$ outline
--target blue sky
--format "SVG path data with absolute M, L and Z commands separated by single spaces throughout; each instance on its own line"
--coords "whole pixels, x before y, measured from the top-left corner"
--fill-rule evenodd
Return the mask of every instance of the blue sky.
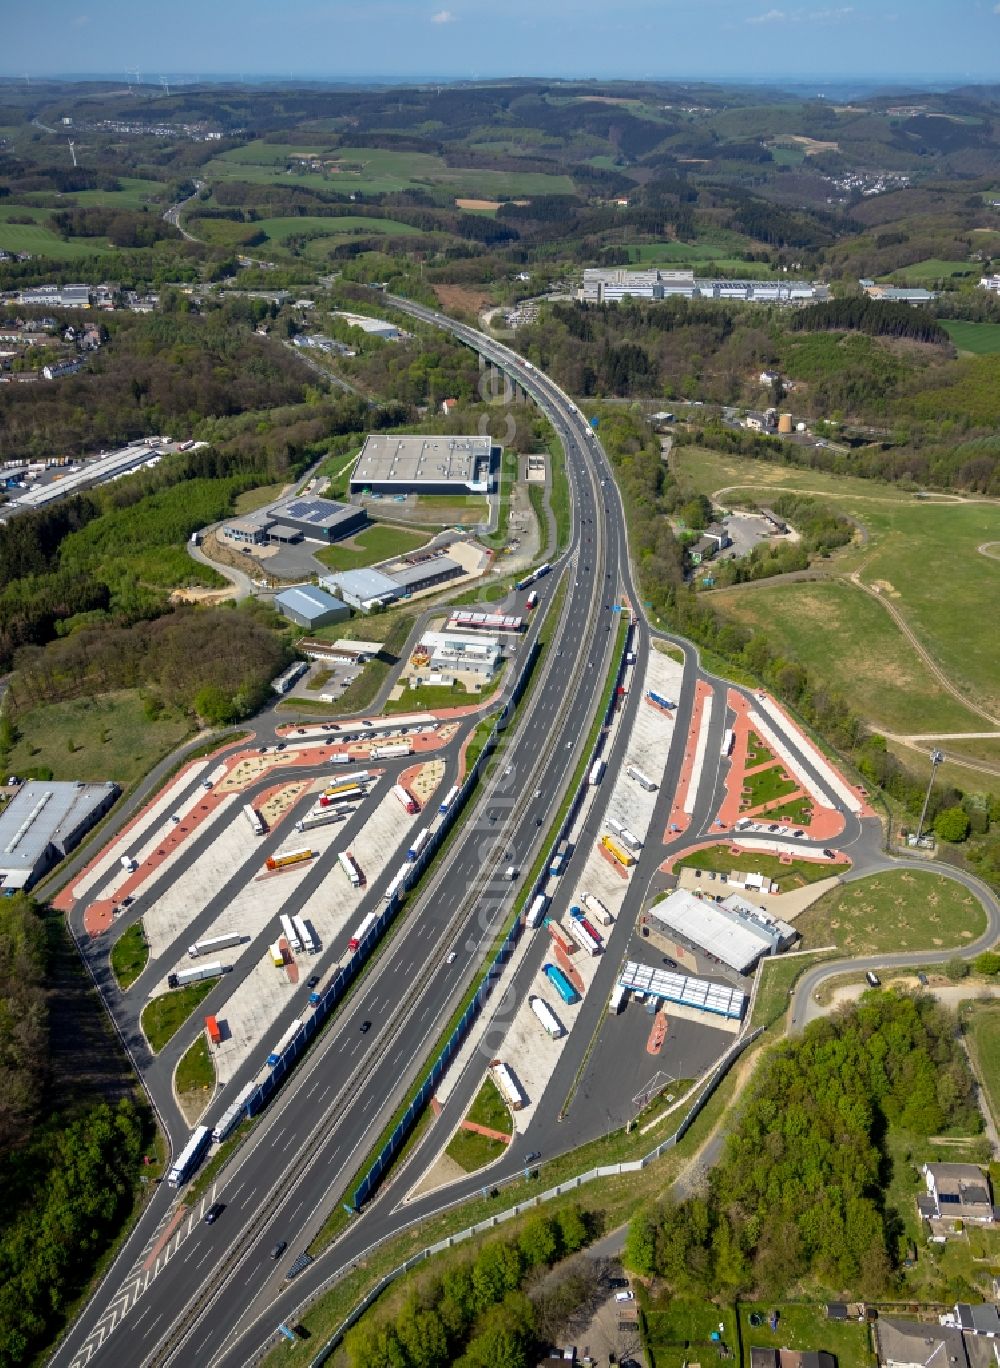
M 1000 79 L 1000 0 L 729 0 L 504 0 L 500 5 L 474 0 L 183 0 L 7 0 L 0 26 L 0 74 L 114 74 L 135 67 L 146 76 L 210 73 L 364 79 L 472 78 L 502 75 L 739 78 L 780 82 L 824 77 L 955 80 Z

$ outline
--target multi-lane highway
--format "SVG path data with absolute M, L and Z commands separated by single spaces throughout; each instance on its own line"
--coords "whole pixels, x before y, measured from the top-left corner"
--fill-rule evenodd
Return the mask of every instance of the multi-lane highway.
M 430 324 L 448 328 L 527 391 L 554 425 L 564 446 L 574 514 L 570 545 L 545 583 L 542 608 L 556 612 L 556 586 L 565 584 L 558 620 L 533 675 L 529 701 L 519 714 L 472 816 L 382 954 L 266 1111 L 213 1193 L 227 1208 L 212 1227 L 186 1217 L 172 1243 L 178 1252 L 150 1275 L 143 1262 L 173 1195 L 161 1188 L 97 1294 L 52 1360 L 59 1365 L 177 1363 L 241 1365 L 251 1361 L 301 1303 L 378 1241 L 482 1188 L 476 1175 L 400 1208 L 403 1184 L 378 1193 L 330 1250 L 287 1287 L 282 1279 L 290 1258 L 305 1248 L 345 1192 L 382 1127 L 421 1070 L 430 1049 L 510 909 L 513 888 L 501 875 L 506 867 L 530 868 L 577 764 L 601 696 L 615 641 L 618 605 L 625 599 L 639 606 L 629 566 L 622 506 L 600 443 L 575 405 L 547 378 L 500 344 L 433 311 L 390 296 L 389 303 Z M 717 705 L 708 728 L 705 764 L 686 829 L 666 845 L 652 838 L 639 858 L 616 926 L 532 1125 L 490 1172 L 494 1183 L 516 1174 L 535 1149 L 548 1158 L 606 1129 L 599 1108 L 564 1127 L 558 1117 L 598 1025 L 635 919 L 664 859 L 711 835 L 724 784 L 721 742 L 731 714 Z M 194 1036 L 191 1024 L 155 1062 L 148 1057 L 135 1020 L 116 996 L 100 951 L 91 959 L 176 1144 L 185 1132 L 169 1091 L 173 1064 Z M 727 684 L 702 672 L 693 649 L 682 644 L 686 661 L 673 724 L 678 738 L 688 736 L 700 684 L 724 701 Z M 845 812 L 839 847 L 852 846 L 858 869 L 886 867 L 873 826 Z M 683 744 L 670 749 L 650 829 L 664 833 L 682 777 Z M 468 1105 L 482 1074 L 470 1067 L 459 1079 L 432 1134 L 438 1138 Z M 632 689 L 607 759 L 611 775 L 619 768 L 642 695 Z M 510 977 L 512 1001 L 522 997 L 546 950 L 540 937 Z M 646 671 L 650 649 L 649 630 L 639 612 L 631 643 L 637 679 Z M 598 791 L 583 836 L 597 838 L 611 785 Z M 467 728 L 441 751 L 451 784 Z M 192 939 L 230 895 L 224 886 L 184 939 Z M 774 727 L 807 772 L 811 767 L 792 731 Z M 557 919 L 567 905 L 574 880 L 567 878 L 551 909 Z M 393 862 L 371 887 L 371 906 L 380 902 Z M 430 1141 L 409 1160 L 414 1170 L 429 1153 Z M 1000 924 L 994 901 L 989 934 L 993 939 Z M 288 1251 L 276 1262 L 269 1251 L 282 1241 Z M 209 1112 L 210 1123 L 225 1106 L 224 1095 Z M 260 1050 L 246 1064 L 247 1075 L 260 1065 Z M 594 840 L 577 841 L 581 856 Z M 274 1033 L 296 1010 L 289 1006 Z
M 414 908 L 407 909 L 405 925 L 261 1121 L 217 1195 L 228 1209 L 216 1226 L 199 1226 L 183 1249 L 139 1295 L 120 1298 L 129 1273 L 167 1204 L 167 1193 L 159 1194 L 101 1290 L 55 1357 L 58 1363 L 74 1362 L 84 1345 L 106 1363 L 185 1361 L 210 1362 L 270 1300 L 282 1272 L 268 1252 L 280 1239 L 299 1250 L 335 1201 L 411 1080 L 510 905 L 511 887 L 498 876 L 509 863 L 528 868 L 546 834 L 545 815 L 555 809 L 576 764 L 599 702 L 612 652 L 619 592 L 631 589 L 619 498 L 595 440 L 573 404 L 545 378 L 519 375 L 520 359 L 475 334 L 470 340 L 523 381 L 563 437 L 574 515 L 560 623 L 537 668 L 528 707 L 508 736 L 502 763 L 483 793 L 475 822 Z M 109 1306 L 129 1307 L 97 1346 L 93 1331 L 109 1324 Z M 166 1057 L 151 1068 L 151 1081 L 162 1094 L 171 1063 Z M 350 1235 L 367 1244 L 368 1213 L 362 1213 Z M 458 943 L 464 950 L 449 967 L 447 949 Z M 370 1035 L 359 1033 L 363 1019 L 377 1023 Z M 254 1327 L 259 1340 L 274 1329 L 270 1316 L 266 1328 Z

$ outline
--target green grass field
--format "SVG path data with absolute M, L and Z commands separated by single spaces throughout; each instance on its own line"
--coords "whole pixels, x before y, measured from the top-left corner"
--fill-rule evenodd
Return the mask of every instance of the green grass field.
M 710 1338 L 722 1322 L 724 1328 L 722 1335 L 726 1344 L 735 1348 L 735 1319 L 732 1307 L 680 1297 L 668 1298 L 666 1293 L 663 1298 L 651 1302 L 645 1311 L 647 1333 L 646 1344 L 652 1364 L 657 1368 L 684 1368 L 688 1363 L 717 1359 L 717 1349 Z
M 741 811 L 756 807 L 793 793 L 799 786 L 797 782 L 789 778 L 784 777 L 781 765 L 773 765 L 746 777 L 743 788 L 747 791 L 741 800 Z
M 199 1091 L 207 1091 L 214 1086 L 216 1074 L 213 1060 L 205 1034 L 203 1031 L 185 1053 L 178 1063 L 175 1073 L 175 1086 L 179 1094 L 187 1094 Z
M 262 219 L 251 224 L 236 223 L 228 221 L 193 217 L 188 227 L 198 237 L 217 245 L 235 245 L 245 240 L 249 235 L 263 232 L 274 245 L 283 246 L 290 238 L 304 234 L 322 233 L 323 237 L 308 244 L 310 248 L 320 245 L 325 249 L 329 247 L 326 238 L 344 240 L 358 236 L 403 236 L 417 234 L 419 230 L 411 226 L 388 218 L 339 215 L 335 217 L 305 215 Z
M 856 957 L 887 951 L 942 951 L 972 941 L 985 930 L 985 913 L 977 898 L 955 881 L 930 872 L 898 870 L 842 885 L 825 895 L 796 919 L 795 926 L 802 937 L 801 948 L 834 945 Z
M 140 1020 L 142 1028 L 154 1053 L 158 1053 L 188 1019 L 219 981 L 218 977 L 199 981 L 165 993 L 150 1000 L 143 1009 Z
M 368 193 L 390 193 L 414 187 L 427 189 L 446 188 L 451 195 L 479 198 L 518 197 L 545 194 L 573 194 L 574 186 L 570 176 L 540 173 L 449 167 L 443 159 L 433 154 L 360 147 L 339 147 L 323 156 L 331 164 L 326 170 L 286 172 L 289 153 L 321 149 L 291 148 L 255 143 L 227 152 L 206 165 L 205 179 L 242 179 L 257 183 L 271 182 Z
M 698 850 L 677 860 L 673 867 L 675 872 L 685 867 L 697 870 L 730 873 L 735 871 L 744 873 L 753 872 L 760 873 L 780 885 L 780 892 L 785 892 L 844 873 L 847 866 L 841 862 L 794 860 L 785 865 L 776 856 L 754 851 L 731 854 L 728 845 L 718 845 Z
M 508 1143 L 461 1128 L 452 1138 L 446 1150 L 447 1154 L 467 1172 L 472 1172 L 499 1157 L 507 1147 Z M 511 1115 L 492 1077 L 486 1077 L 467 1114 L 467 1119 L 509 1136 L 513 1130 Z
M 145 967 L 149 957 L 149 949 L 145 936 L 141 919 L 124 931 L 112 948 L 110 956 L 111 965 L 119 986 L 122 990 L 126 990 L 139 976 Z
M 90 206 L 101 206 L 126 209 L 141 209 L 145 204 L 166 203 L 168 187 L 164 182 L 140 178 L 118 177 L 121 190 L 99 190 L 79 191 L 60 197 L 67 205 Z
M 383 525 L 375 525 L 360 532 L 345 542 L 321 550 L 316 553 L 317 559 L 334 571 L 345 571 L 368 566 L 391 557 L 402 555 L 424 545 L 429 538 L 420 533 Z
M 473 1122 L 511 1135 L 513 1127 L 510 1113 L 492 1077 L 486 1077 L 467 1114 L 467 1119 Z
M 991 1113 L 995 1121 L 1000 1122 L 1000 1003 L 977 1003 L 969 1007 L 965 1022 L 965 1031 L 986 1092 Z
M 979 270 L 978 265 L 964 261 L 930 258 L 899 268 L 881 279 L 900 279 L 914 285 L 932 285 L 935 281 L 958 277 L 970 276 Z
M 980 323 L 959 320 L 947 321 L 943 324 L 957 349 L 979 355 L 991 355 L 1000 354 L 1000 324 L 990 323 Z
M 28 252 L 35 256 L 42 256 L 58 260 L 71 260 L 113 250 L 105 238 L 72 238 L 66 241 L 40 223 L 29 225 L 0 222 L 0 250 L 11 252 Z
M 11 772 L 17 773 L 30 768 L 49 767 L 55 778 L 94 781 L 112 779 L 125 786 L 143 776 L 159 758 L 184 740 L 194 730 L 193 723 L 180 713 L 165 710 L 154 723 L 147 719 L 137 690 L 128 690 L 55 704 L 41 705 L 16 718 L 20 738 L 10 752 Z
M 903 734 L 938 731 L 975 731 L 983 729 L 982 721 L 962 706 L 942 688 L 884 609 L 855 586 L 833 579 L 824 581 L 780 583 L 711 595 L 711 603 L 730 620 L 762 628 L 775 646 L 842 691 L 861 714 L 881 729 Z
M 672 453 L 674 467 L 694 492 L 716 493 L 725 506 L 743 497 L 762 501 L 778 490 L 808 493 L 859 520 L 868 532 L 868 546 L 846 549 L 830 566 L 842 575 L 863 566 L 863 582 L 878 589 L 897 608 L 932 658 L 970 699 L 994 710 L 1000 707 L 1000 634 L 970 630 L 972 624 L 991 621 L 1000 593 L 1000 561 L 978 554 L 980 544 L 1000 540 L 1000 505 L 944 497 L 917 501 L 910 493 L 870 481 L 718 456 L 701 448 L 683 447 Z M 846 584 L 828 593 L 826 585 L 800 585 L 800 607 L 784 608 L 783 597 L 792 587 L 761 582 L 759 587 L 711 595 L 711 603 L 745 619 L 781 614 L 773 626 L 776 641 L 784 631 L 803 638 L 795 647 L 814 659 L 826 679 L 850 678 L 852 695 L 862 690 L 871 716 L 896 731 L 984 731 L 984 723 L 939 689 L 885 611 L 872 599 L 858 606 L 843 594 L 868 597 Z M 849 672 L 843 662 L 849 654 L 856 663 Z M 905 679 L 905 700 L 898 685 Z

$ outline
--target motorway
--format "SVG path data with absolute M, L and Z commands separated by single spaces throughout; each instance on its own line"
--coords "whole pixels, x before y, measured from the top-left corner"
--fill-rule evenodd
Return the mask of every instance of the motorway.
M 391 305 L 452 332 L 513 376 L 549 417 L 564 443 L 574 520 L 570 548 L 544 583 L 548 607 L 561 571 L 567 588 L 559 623 L 535 669 L 530 696 L 463 831 L 385 949 L 374 972 L 361 981 L 259 1121 L 212 1194 L 227 1207 L 218 1223 L 208 1228 L 194 1215 L 176 1239 L 181 1250 L 150 1277 L 141 1260 L 171 1208 L 173 1193 L 161 1186 L 98 1292 L 53 1358 L 54 1364 L 246 1364 L 273 1342 L 279 1321 L 294 1322 L 299 1307 L 377 1242 L 483 1188 L 476 1175 L 400 1207 L 405 1181 L 391 1182 L 353 1220 L 336 1244 L 287 1287 L 282 1279 L 289 1260 L 306 1247 L 339 1200 L 384 1123 L 411 1084 L 511 906 L 511 886 L 499 876 L 504 865 L 530 868 L 577 763 L 599 702 L 615 637 L 615 605 L 624 597 L 639 607 L 630 569 L 621 501 L 601 446 L 576 407 L 552 382 L 499 344 L 435 312 L 390 296 Z M 601 1109 L 575 1114 L 571 1128 L 558 1118 L 600 1020 L 636 918 L 664 860 L 711 833 L 723 788 L 722 733 L 730 722 L 726 706 L 715 706 L 709 727 L 705 766 L 688 829 L 666 845 L 652 838 L 642 852 L 610 942 L 535 1119 L 489 1174 L 495 1184 L 523 1171 L 528 1151 L 540 1150 L 546 1160 L 606 1130 Z M 168 1087 L 173 1063 L 195 1034 L 189 1023 L 160 1061 L 140 1060 L 175 1145 L 185 1132 Z M 851 851 L 856 876 L 889 866 L 876 824 L 844 813 L 845 831 L 835 844 Z M 713 687 L 721 703 L 728 685 L 702 671 L 693 648 L 680 642 L 686 657 L 676 711 L 676 736 L 687 736 L 699 683 Z M 408 1179 L 473 1097 L 482 1072 L 470 1066 L 456 1084 L 440 1123 L 407 1160 Z M 671 747 L 650 830 L 664 832 L 682 773 L 683 746 Z M 631 690 L 607 761 L 610 774 L 619 767 L 642 691 Z M 546 951 L 539 936 L 510 980 L 510 1000 L 519 1001 Z M 641 679 L 651 646 L 649 629 L 639 612 L 631 643 Z M 612 786 L 599 791 L 584 834 L 596 836 Z M 443 750 L 450 785 L 456 772 L 461 735 Z M 573 888 L 572 863 L 551 915 L 560 916 Z M 985 943 L 1000 931 L 1000 911 L 993 899 Z M 795 1001 L 806 1001 L 820 980 L 808 975 Z M 783 742 L 811 769 L 790 731 Z M 279 1263 L 268 1256 L 278 1240 L 289 1245 Z M 377 901 L 394 861 L 371 887 Z M 92 959 L 109 999 L 116 992 Z M 209 1123 L 224 1109 L 224 1095 L 209 1112 Z M 371 1034 L 360 1034 L 363 1019 L 377 1023 Z M 452 947 L 461 951 L 452 966 L 445 961 Z M 844 972 L 826 964 L 813 974 Z M 295 1013 L 290 1006 L 273 1034 Z M 577 841 L 581 858 L 592 841 Z
M 233 1335 L 244 1331 L 253 1309 L 267 1305 L 283 1270 L 267 1254 L 277 1239 L 289 1240 L 289 1256 L 309 1241 L 308 1215 L 329 1210 L 423 1061 L 442 1019 L 446 1019 L 510 905 L 511 887 L 497 877 L 503 865 L 530 866 L 545 834 L 544 818 L 558 803 L 578 760 L 602 691 L 614 641 L 616 594 L 622 582 L 630 588 L 621 509 L 612 479 L 581 416 L 555 387 L 534 377 L 530 387 L 563 436 L 574 507 L 566 596 L 557 633 L 538 665 L 530 700 L 478 805 L 484 817 L 466 832 L 379 961 L 378 971 L 365 978 L 263 1117 L 217 1195 L 227 1203 L 226 1217 L 211 1227 L 199 1226 L 180 1258 L 169 1260 L 143 1296 L 137 1282 L 123 1298 L 122 1283 L 166 1211 L 171 1193 L 162 1187 L 92 1303 L 67 1337 L 53 1361 L 114 1363 L 213 1362 Z M 91 1335 L 113 1305 L 129 1308 L 97 1347 Z M 356 1219 L 350 1237 L 369 1243 L 367 1211 Z M 518 365 L 513 355 L 489 341 L 490 359 Z M 451 968 L 443 963 L 448 948 L 459 942 L 466 949 Z M 365 1018 L 383 1026 L 365 1037 L 358 1028 Z M 154 1080 L 162 1096 L 165 1079 Z

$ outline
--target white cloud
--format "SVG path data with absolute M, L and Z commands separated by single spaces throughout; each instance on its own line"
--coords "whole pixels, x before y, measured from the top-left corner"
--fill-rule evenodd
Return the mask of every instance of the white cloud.
M 84 26 L 90 23 L 90 15 L 82 14 L 71 20 L 72 27 L 79 28 Z
M 431 22 L 438 25 L 448 24 L 455 22 L 455 15 L 450 11 L 445 9 L 434 13 L 431 17 Z
M 779 23 L 791 24 L 814 23 L 835 23 L 847 18 L 854 13 L 854 6 L 844 6 L 842 7 L 809 11 L 803 10 L 784 11 L 775 8 L 755 16 L 748 17 L 746 23 L 753 25 L 763 25 Z

